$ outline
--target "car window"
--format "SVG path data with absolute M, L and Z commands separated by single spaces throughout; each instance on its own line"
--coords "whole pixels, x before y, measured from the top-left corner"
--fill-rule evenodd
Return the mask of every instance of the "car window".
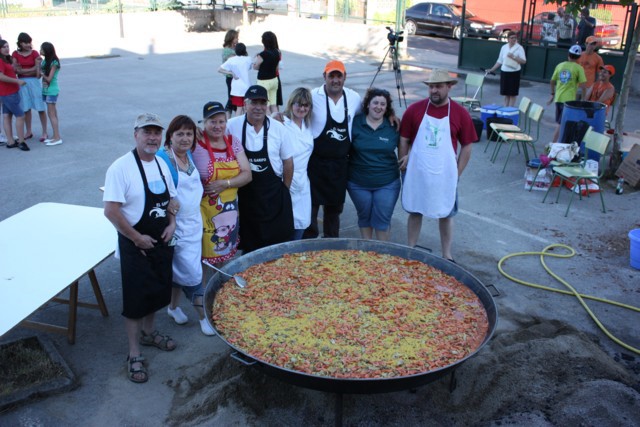
M 433 5 L 433 10 L 432 14 L 435 15 L 440 16 L 444 16 L 451 13 L 449 11 L 445 6 L 439 5 Z
M 412 7 L 413 12 L 427 13 L 430 5 L 426 3 L 420 3 Z

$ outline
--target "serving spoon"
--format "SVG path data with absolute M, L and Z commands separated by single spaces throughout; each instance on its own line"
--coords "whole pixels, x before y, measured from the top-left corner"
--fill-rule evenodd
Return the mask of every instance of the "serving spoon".
M 238 287 L 243 288 L 245 288 L 247 284 L 246 280 L 241 277 L 237 275 L 232 275 L 221 270 L 210 263 L 206 260 L 202 260 L 203 263 L 226 276 L 230 277 L 234 279 Z

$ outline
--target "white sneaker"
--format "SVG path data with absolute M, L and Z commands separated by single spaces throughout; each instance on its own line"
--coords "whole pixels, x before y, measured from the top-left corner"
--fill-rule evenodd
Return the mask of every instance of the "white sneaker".
M 63 143 L 63 140 L 61 139 L 56 140 L 48 139 L 49 140 L 45 140 L 45 145 L 48 146 L 54 146 L 59 145 Z
M 167 312 L 169 316 L 173 318 L 176 323 L 180 325 L 188 322 L 188 318 L 187 317 L 181 309 L 179 306 L 172 310 L 169 305 L 167 308 Z
M 205 317 L 199 321 L 202 333 L 208 336 L 213 336 L 215 335 L 215 331 L 211 326 Z

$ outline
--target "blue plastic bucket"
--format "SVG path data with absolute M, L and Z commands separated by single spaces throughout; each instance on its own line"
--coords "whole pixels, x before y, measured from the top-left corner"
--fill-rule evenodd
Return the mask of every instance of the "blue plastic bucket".
M 497 111 L 501 106 L 499 105 L 490 104 L 488 105 L 482 106 L 480 110 L 481 115 L 480 118 L 482 120 L 483 124 L 483 129 L 486 129 L 486 122 L 487 118 L 494 117 L 496 117 Z
M 630 265 L 634 268 L 640 270 L 640 229 L 634 229 L 629 232 L 628 236 L 630 240 Z
M 496 112 L 497 117 L 499 117 L 508 118 L 512 120 L 514 125 L 518 125 L 519 119 L 519 109 L 514 107 L 500 107 Z
M 606 105 L 598 102 L 580 101 L 570 101 L 565 102 L 561 119 L 561 130 L 558 142 L 564 142 L 564 135 L 566 126 L 569 121 L 577 122 L 584 121 L 589 125 L 597 132 L 604 133 L 605 129 L 606 111 Z M 588 158 L 599 159 L 598 153 L 589 153 Z M 583 141 L 575 141 L 581 143 Z

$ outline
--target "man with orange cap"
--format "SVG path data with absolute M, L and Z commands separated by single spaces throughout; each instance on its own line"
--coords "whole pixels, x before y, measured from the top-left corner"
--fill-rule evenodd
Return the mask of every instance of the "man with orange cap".
M 323 205 L 323 229 L 324 237 L 339 237 L 340 217 L 346 196 L 348 157 L 351 144 L 351 132 L 353 119 L 361 110 L 361 98 L 358 93 L 344 86 L 347 75 L 344 64 L 337 60 L 331 60 L 326 64 L 323 75 L 325 84 L 312 90 L 313 107 L 311 117 L 311 129 L 314 139 L 314 148 L 308 164 L 308 173 L 311 185 L 312 211 L 311 224 L 303 234 L 303 238 L 314 238 L 319 236 L 318 217 L 320 205 Z
M 593 85 L 589 101 L 603 103 L 607 105 L 607 114 L 610 107 L 615 99 L 615 89 L 613 85 L 610 81 L 611 77 L 615 74 L 615 68 L 611 65 L 605 65 L 600 67 L 600 71 L 598 76 L 598 80 Z
M 594 84 L 600 69 L 604 64 L 603 60 L 599 54 L 595 50 L 598 45 L 598 39 L 592 35 L 586 38 L 586 50 L 584 50 L 576 62 L 582 66 L 587 80 L 585 84 L 582 88 L 582 95 L 581 99 L 585 100 L 589 99 L 593 84 Z

